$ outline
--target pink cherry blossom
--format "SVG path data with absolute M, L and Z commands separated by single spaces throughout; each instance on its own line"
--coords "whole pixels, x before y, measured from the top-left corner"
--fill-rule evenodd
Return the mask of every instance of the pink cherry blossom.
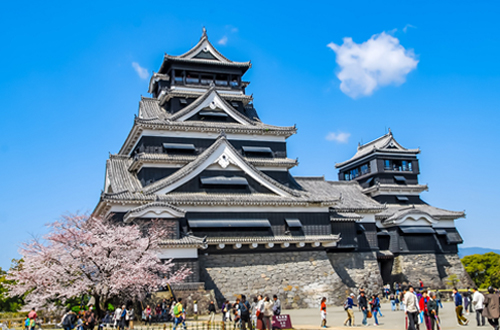
M 51 302 L 87 294 L 95 297 L 97 302 L 104 306 L 110 299 L 117 298 L 129 300 L 142 300 L 148 292 L 153 292 L 168 284 L 181 281 L 192 272 L 184 267 L 174 272 L 172 260 L 162 261 L 158 258 L 157 253 L 162 238 L 168 237 L 169 228 L 162 225 L 161 220 L 150 221 L 148 226 L 114 224 L 103 219 L 81 215 L 62 216 L 59 221 L 49 224 L 50 231 L 42 240 L 34 239 L 24 244 L 20 250 L 23 262 L 17 268 L 10 271 L 8 277 L 17 283 L 10 288 L 12 296 L 27 294 L 25 301 L 29 307 L 48 306 Z

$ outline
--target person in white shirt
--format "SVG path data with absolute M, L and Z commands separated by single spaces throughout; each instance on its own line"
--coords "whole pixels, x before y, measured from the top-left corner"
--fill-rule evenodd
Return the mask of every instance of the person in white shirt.
M 484 307 L 484 299 L 485 299 L 484 295 L 477 290 L 477 286 L 473 288 L 472 303 L 476 312 L 477 327 L 478 326 L 485 326 L 485 318 L 482 314 Z
M 417 298 L 414 292 L 414 288 L 411 286 L 409 286 L 409 289 L 404 296 L 405 313 L 406 313 L 408 320 L 408 330 L 416 330 L 416 325 L 418 325 L 418 305 Z
M 118 328 L 121 318 L 122 310 L 119 306 L 115 309 L 115 311 L 113 319 L 114 323 L 113 327 L 116 328 Z

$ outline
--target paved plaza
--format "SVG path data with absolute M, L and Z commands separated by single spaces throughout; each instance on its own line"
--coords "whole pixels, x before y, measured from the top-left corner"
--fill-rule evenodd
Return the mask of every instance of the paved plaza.
M 320 318 L 319 309 L 283 310 L 282 314 L 288 314 L 291 316 L 292 324 L 295 329 L 320 329 Z M 405 317 L 403 311 L 391 311 L 390 303 L 383 303 L 381 309 L 383 316 L 379 318 L 379 326 L 374 328 L 374 318 L 369 319 L 369 328 L 385 329 L 389 330 L 396 329 L 400 330 L 405 329 Z M 442 330 L 460 329 L 469 328 L 476 328 L 475 314 L 465 315 L 470 321 L 469 326 L 459 326 L 456 321 L 454 304 L 451 302 L 445 302 L 443 307 L 440 311 L 440 315 Z M 327 324 L 329 329 L 346 329 L 349 327 L 344 327 L 343 323 L 346 318 L 346 313 L 342 307 L 337 307 L 329 306 L 327 310 L 328 314 Z M 362 318 L 362 314 L 356 307 L 355 312 L 355 322 L 357 327 L 363 327 L 361 324 Z M 486 326 L 478 328 L 487 329 L 493 329 L 486 321 Z M 419 329 L 425 330 L 425 324 L 421 324 Z M 218 313 L 216 320 L 220 320 L 222 314 Z M 206 320 L 207 316 L 202 316 L 199 320 Z

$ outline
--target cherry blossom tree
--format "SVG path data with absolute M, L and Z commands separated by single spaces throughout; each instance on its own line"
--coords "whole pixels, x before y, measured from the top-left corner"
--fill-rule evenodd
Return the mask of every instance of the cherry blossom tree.
M 10 288 L 10 295 L 15 296 L 27 294 L 25 300 L 28 306 L 46 306 L 55 301 L 62 301 L 85 294 L 95 297 L 98 311 L 110 301 L 115 298 L 135 300 L 142 300 L 148 292 L 153 292 L 169 284 L 181 281 L 192 272 L 184 267 L 174 272 L 172 261 L 162 262 L 157 255 L 161 239 L 168 236 L 169 228 L 163 226 L 159 220 L 150 221 L 149 226 L 129 225 L 116 225 L 102 219 L 83 215 L 62 216 L 59 221 L 49 224 L 50 232 L 41 239 L 34 239 L 24 244 L 20 250 L 23 262 L 20 266 L 10 271 L 7 277 L 15 283 Z

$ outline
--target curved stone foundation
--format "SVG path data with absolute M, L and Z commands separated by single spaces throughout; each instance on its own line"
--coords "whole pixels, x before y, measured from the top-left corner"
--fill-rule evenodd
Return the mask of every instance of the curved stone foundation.
M 457 287 L 461 288 L 472 287 L 473 283 L 463 266 L 457 254 L 403 254 L 395 257 L 392 272 L 392 281 L 412 283 L 414 285 L 418 285 L 419 279 L 422 279 L 424 286 L 435 289 L 442 289 L 450 286 L 447 282 L 449 276 L 455 274 L 459 280 Z

